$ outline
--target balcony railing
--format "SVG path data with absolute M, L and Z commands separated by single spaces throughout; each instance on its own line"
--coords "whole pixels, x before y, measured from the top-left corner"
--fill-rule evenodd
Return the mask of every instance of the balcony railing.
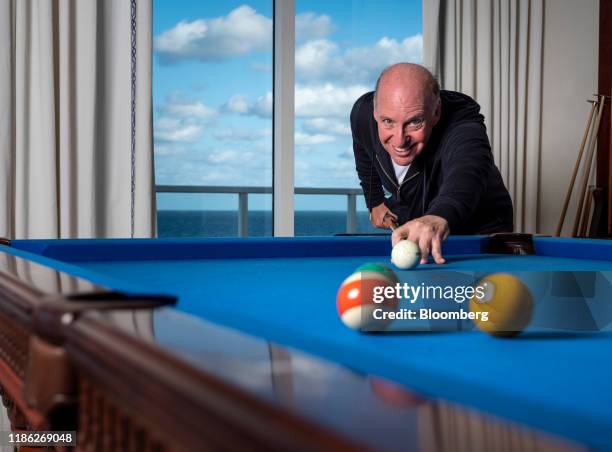
M 272 194 L 272 187 L 213 186 L 164 185 L 163 185 L 156 185 L 156 193 L 177 193 L 232 194 L 237 194 L 239 203 L 238 216 L 238 236 L 243 237 L 248 236 L 248 196 L 251 194 Z M 357 232 L 357 196 L 363 193 L 361 189 L 343 188 L 310 188 L 296 187 L 294 191 L 295 195 L 344 195 L 347 199 L 347 210 L 346 233 L 353 233 Z

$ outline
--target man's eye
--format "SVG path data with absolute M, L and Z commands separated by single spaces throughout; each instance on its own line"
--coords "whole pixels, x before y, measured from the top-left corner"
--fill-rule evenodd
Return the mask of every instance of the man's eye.
M 416 119 L 412 119 L 409 123 L 409 125 L 414 126 L 420 126 L 423 122 L 423 118 L 414 118 Z
M 385 119 L 382 119 L 382 123 L 385 125 L 390 125 L 394 122 L 393 121 L 387 118 L 383 118 Z

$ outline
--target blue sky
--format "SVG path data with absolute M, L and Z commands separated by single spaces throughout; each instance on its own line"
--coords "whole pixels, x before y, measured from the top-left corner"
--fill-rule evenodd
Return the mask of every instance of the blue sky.
M 153 82 L 156 183 L 178 185 L 225 185 L 270 186 L 272 177 L 271 102 L 272 78 L 272 2 L 268 0 L 211 2 L 196 0 L 155 0 L 154 5 L 154 78 Z M 361 94 L 372 89 L 377 76 L 386 65 L 401 61 L 421 61 L 421 0 L 395 1 L 298 1 L 296 5 L 296 157 L 295 184 L 301 187 L 359 187 L 352 156 L 348 115 L 352 104 Z M 158 202 L 159 209 L 236 209 L 236 195 L 159 195 Z M 296 209 L 345 209 L 345 199 L 300 196 L 296 200 Z M 250 207 L 254 209 L 271 209 L 270 196 L 253 197 Z

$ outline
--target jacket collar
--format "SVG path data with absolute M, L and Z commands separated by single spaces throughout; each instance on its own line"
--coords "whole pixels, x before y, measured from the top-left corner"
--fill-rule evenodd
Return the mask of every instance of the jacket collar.
M 379 162 L 389 176 L 392 177 L 395 184 L 400 185 L 395 174 L 395 170 L 390 156 L 378 140 L 377 153 Z M 425 155 L 429 149 L 426 148 L 421 155 L 420 155 L 414 160 L 410 166 L 404 180 L 408 179 L 415 174 L 421 172 L 423 168 L 423 163 Z

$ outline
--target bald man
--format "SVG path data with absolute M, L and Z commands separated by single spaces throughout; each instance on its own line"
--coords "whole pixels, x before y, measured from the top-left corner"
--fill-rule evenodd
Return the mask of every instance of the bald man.
M 351 124 L 356 167 L 373 225 L 380 228 L 395 227 L 392 237 L 393 245 L 405 237 L 419 244 L 424 264 L 430 253 L 436 263 L 445 263 L 441 250 L 443 241 L 450 234 L 486 234 L 498 232 L 511 232 L 513 228 L 512 201 L 494 162 L 479 105 L 470 97 L 460 93 L 440 90 L 437 82 L 428 70 L 416 64 L 403 63 L 388 67 L 383 71 L 376 84 L 376 91 L 365 94 L 356 101 L 351 113 Z

